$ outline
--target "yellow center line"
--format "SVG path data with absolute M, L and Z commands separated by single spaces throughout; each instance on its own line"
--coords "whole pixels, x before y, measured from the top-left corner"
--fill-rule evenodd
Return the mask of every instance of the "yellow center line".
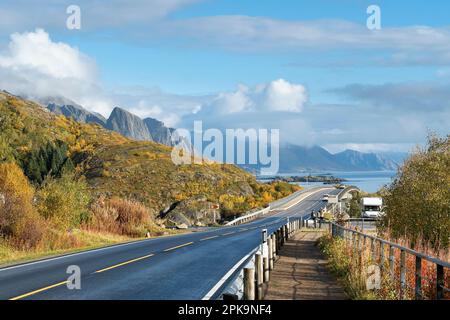
M 28 293 L 18 296 L 8 299 L 10 300 L 17 300 L 25 298 L 38 293 L 54 288 L 62 285 L 67 284 L 68 280 L 61 282 L 45 287 Z
M 166 252 L 171 251 L 176 249 L 190 245 L 194 243 L 195 242 L 189 242 L 181 245 L 166 249 L 163 251 Z
M 148 258 L 154 255 L 155 254 L 150 254 L 145 256 L 144 256 L 134 259 L 117 264 L 106 268 L 95 271 L 95 273 L 99 273 L 107 271 L 118 267 L 122 266 L 138 261 Z
M 234 234 L 236 232 L 231 232 L 223 234 L 223 236 Z
M 207 238 L 200 239 L 200 241 L 204 241 L 216 238 L 218 238 L 217 234 L 216 236 L 207 237 Z

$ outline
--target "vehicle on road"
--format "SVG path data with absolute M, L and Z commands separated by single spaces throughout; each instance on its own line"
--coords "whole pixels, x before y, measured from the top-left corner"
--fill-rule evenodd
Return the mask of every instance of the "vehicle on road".
M 382 210 L 383 202 L 382 198 L 378 197 L 363 197 L 361 200 L 362 214 L 361 214 L 363 218 L 379 218 L 383 214 Z
M 327 194 L 323 195 L 322 201 L 327 202 L 328 202 L 329 198 L 329 196 L 330 195 Z

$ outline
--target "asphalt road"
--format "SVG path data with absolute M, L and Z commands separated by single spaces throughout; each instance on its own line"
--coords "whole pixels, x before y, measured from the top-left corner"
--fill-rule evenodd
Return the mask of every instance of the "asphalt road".
M 321 200 L 324 194 L 337 194 L 340 190 L 331 189 L 318 191 L 287 210 L 276 212 L 253 222 L 238 226 L 217 228 L 212 230 L 181 235 L 151 239 L 73 254 L 0 269 L 0 299 L 60 299 L 64 300 L 85 299 L 196 299 L 202 299 L 230 269 L 260 243 L 262 229 L 267 228 L 270 234 L 285 223 L 287 217 L 308 217 L 312 210 L 320 210 L 324 205 Z M 81 271 L 81 289 L 68 290 L 66 283 L 69 276 L 66 271 L 70 265 L 77 265 Z

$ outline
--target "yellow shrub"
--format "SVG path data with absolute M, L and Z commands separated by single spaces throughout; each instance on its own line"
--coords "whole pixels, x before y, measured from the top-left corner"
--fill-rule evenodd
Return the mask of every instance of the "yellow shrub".
M 42 237 L 44 226 L 39 216 L 33 207 L 34 190 L 20 168 L 15 163 L 2 163 L 0 166 L 0 234 L 11 239 L 13 244 L 20 247 L 34 247 L 39 243 Z

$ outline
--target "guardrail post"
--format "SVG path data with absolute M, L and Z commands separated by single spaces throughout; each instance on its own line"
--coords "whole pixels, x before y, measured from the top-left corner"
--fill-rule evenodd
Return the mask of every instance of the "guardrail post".
M 272 246 L 273 246 L 272 242 L 272 238 L 270 237 L 268 237 L 267 242 L 268 246 L 268 250 L 269 266 L 269 270 L 273 270 L 273 265 L 274 267 L 273 260 L 273 250 Z
M 255 255 L 255 259 L 256 279 L 256 299 L 258 300 L 262 300 L 263 288 L 262 289 L 263 279 L 263 266 L 262 255 L 258 253 Z
M 280 250 L 280 235 L 279 230 L 276 230 L 275 233 L 275 237 L 277 241 L 275 243 L 275 247 L 277 251 L 277 255 L 279 254 Z
M 415 258 L 415 298 L 416 300 L 420 300 L 422 297 L 422 261 L 421 257 L 417 256 Z
M 395 251 L 394 253 L 395 248 L 391 245 L 389 245 L 389 267 L 391 280 L 394 280 L 395 278 Z
M 272 241 L 272 249 L 273 259 L 275 260 L 277 255 L 276 244 L 276 235 L 274 234 L 271 235 Z
M 244 268 L 244 300 L 255 300 L 255 269 L 253 268 Z
M 401 290 L 400 297 L 402 300 L 405 294 L 406 282 L 406 252 L 403 250 L 401 250 L 400 261 L 400 280 Z
M 268 257 L 263 257 L 263 262 L 264 276 L 263 278 L 265 283 L 269 282 L 270 278 L 269 261 Z
M 442 265 L 436 264 L 436 299 L 439 300 L 443 299 L 444 297 L 444 268 Z
M 380 239 L 379 243 L 380 251 L 380 268 L 382 272 L 384 270 L 385 258 L 384 244 Z

